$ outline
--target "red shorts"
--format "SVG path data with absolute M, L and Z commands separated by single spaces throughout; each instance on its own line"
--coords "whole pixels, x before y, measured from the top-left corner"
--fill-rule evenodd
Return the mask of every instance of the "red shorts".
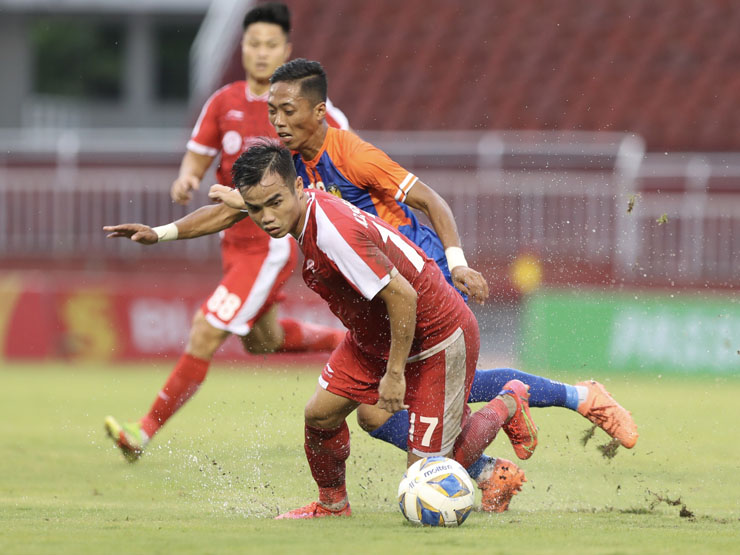
M 216 328 L 241 336 L 247 335 L 257 320 L 276 303 L 284 298 L 280 291 L 296 265 L 297 259 L 297 245 L 291 236 L 280 239 L 271 239 L 267 250 L 256 254 L 231 246 L 222 250 L 224 275 L 220 283 L 213 293 L 203 304 L 201 308 L 208 322 Z
M 405 370 L 406 386 L 405 402 L 409 407 L 409 432 L 408 445 L 411 452 L 420 456 L 431 456 L 449 453 L 462 429 L 468 397 L 474 376 L 480 347 L 480 338 L 477 322 L 471 312 L 467 310 L 459 328 L 450 336 L 436 346 L 410 358 Z M 377 404 L 379 383 L 386 370 L 387 360 L 362 353 L 349 334 L 332 354 L 319 379 L 320 385 L 329 392 L 365 404 Z

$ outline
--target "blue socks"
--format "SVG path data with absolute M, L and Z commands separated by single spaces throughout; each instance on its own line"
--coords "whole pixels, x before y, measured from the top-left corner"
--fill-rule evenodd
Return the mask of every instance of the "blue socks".
M 407 451 L 407 443 L 409 430 L 408 411 L 404 409 L 394 414 L 382 425 L 373 431 L 368 433 L 371 437 L 382 440 L 395 446 L 404 451 Z
M 498 368 L 486 370 L 477 369 L 468 402 L 487 402 L 496 397 L 506 383 L 511 380 L 517 379 L 530 386 L 529 392 L 530 396 L 529 403 L 531 407 L 539 407 L 562 406 L 576 411 L 578 404 L 578 393 L 575 387 L 532 374 L 509 368 Z M 369 434 L 373 437 L 385 441 L 406 452 L 409 426 L 408 419 L 408 412 L 404 410 L 394 414 L 381 426 Z M 471 478 L 477 479 L 486 464 L 492 458 L 483 454 L 480 459 L 474 463 L 467 469 Z
M 529 403 L 530 407 L 545 407 L 558 406 L 576 410 L 578 405 L 578 395 L 576 387 L 510 368 L 497 368 L 488 370 L 476 370 L 468 402 L 488 402 L 496 396 L 507 382 L 513 379 L 517 379 L 530 386 L 529 392 L 530 396 Z
M 409 428 L 408 415 L 408 411 L 404 410 L 394 414 L 381 426 L 369 434 L 373 437 L 382 440 L 395 446 L 404 451 L 407 451 L 407 443 Z M 470 476 L 475 480 L 480 474 L 486 464 L 492 458 L 484 454 L 472 465 L 467 470 Z
M 468 473 L 473 480 L 477 480 L 480 474 L 488 462 L 493 460 L 493 457 L 483 454 L 479 459 L 466 469 Z

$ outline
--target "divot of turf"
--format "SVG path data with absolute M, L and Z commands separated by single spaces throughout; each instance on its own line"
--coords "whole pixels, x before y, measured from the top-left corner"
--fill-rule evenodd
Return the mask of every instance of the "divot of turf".
M 591 428 L 584 431 L 580 440 L 583 446 L 585 447 L 591 438 L 594 436 L 597 425 L 594 424 Z
M 607 459 L 611 459 L 615 457 L 618 449 L 621 444 L 619 440 L 615 438 L 609 442 L 603 445 L 598 446 L 598 448 L 601 452 L 603 457 Z

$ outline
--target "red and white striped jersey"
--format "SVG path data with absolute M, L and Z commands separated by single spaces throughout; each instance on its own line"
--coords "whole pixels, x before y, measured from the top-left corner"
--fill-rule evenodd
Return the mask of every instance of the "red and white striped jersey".
M 205 103 L 195 125 L 186 148 L 195 153 L 216 157 L 221 153 L 221 158 L 217 173 L 219 183 L 232 187 L 231 170 L 237 158 L 259 137 L 265 136 L 277 138 L 274 128 L 268 120 L 267 93 L 258 96 L 251 93 L 247 81 L 238 81 L 227 85 L 216 91 Z M 226 230 L 223 236 L 225 242 L 236 242 L 250 250 L 258 251 L 267 247 L 269 237 L 256 226 L 250 219 L 246 218 Z M 327 123 L 332 127 L 348 128 L 347 117 L 327 100 Z
M 407 280 L 418 294 L 415 335 L 410 355 L 414 355 L 431 348 L 451 335 L 459 326 L 460 318 L 469 311 L 460 295 L 447 283 L 438 267 L 424 252 L 382 219 L 368 213 L 333 195 L 319 191 L 306 191 L 308 206 L 305 223 L 299 242 L 304 254 L 303 277 L 306 284 L 327 302 L 331 310 L 351 332 L 352 338 L 366 353 L 387 359 L 390 343 L 390 327 L 387 309 L 384 302 L 376 296 L 398 272 Z

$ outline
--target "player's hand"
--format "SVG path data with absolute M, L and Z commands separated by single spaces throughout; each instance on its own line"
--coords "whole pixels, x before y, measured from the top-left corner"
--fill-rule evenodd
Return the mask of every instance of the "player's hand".
M 238 189 L 233 188 L 219 184 L 215 184 L 210 187 L 208 195 L 211 200 L 217 203 L 222 203 L 231 208 L 239 210 L 246 210 L 246 205 Z
M 464 266 L 457 266 L 451 270 L 452 279 L 454 284 L 459 290 L 468 295 L 479 304 L 483 304 L 489 295 L 489 290 L 488 285 L 482 274 L 471 268 Z
M 378 393 L 379 397 L 377 405 L 379 408 L 383 409 L 392 414 L 408 408 L 404 401 L 406 390 L 406 385 L 405 378 L 402 372 L 397 374 L 396 373 L 386 372 L 379 384 Z
M 182 205 L 187 205 L 192 198 L 192 191 L 199 191 L 200 181 L 195 175 L 185 175 L 177 178 L 172 184 L 170 193 L 172 201 Z
M 158 237 L 156 232 L 150 227 L 143 224 L 133 223 L 126 223 L 113 226 L 104 226 L 102 230 L 109 232 L 107 237 L 124 237 L 145 245 L 150 245 L 158 242 Z

